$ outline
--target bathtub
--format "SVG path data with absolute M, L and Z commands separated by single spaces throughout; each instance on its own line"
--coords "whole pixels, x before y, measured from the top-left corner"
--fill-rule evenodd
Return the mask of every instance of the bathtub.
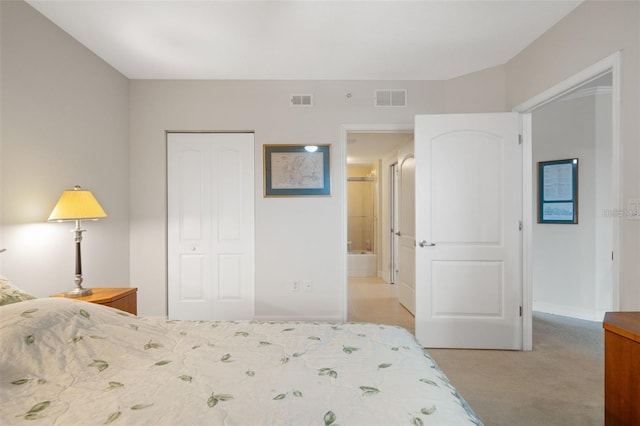
M 368 251 L 350 250 L 347 255 L 348 271 L 348 277 L 377 277 L 377 256 L 372 252 Z

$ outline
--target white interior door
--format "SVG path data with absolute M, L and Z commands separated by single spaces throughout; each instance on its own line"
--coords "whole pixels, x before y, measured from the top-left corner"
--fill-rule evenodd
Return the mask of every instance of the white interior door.
M 419 247 L 416 252 L 416 336 L 424 347 L 522 349 L 522 320 L 521 316 L 522 284 L 521 266 L 522 172 L 522 150 L 519 141 L 520 122 L 517 113 L 426 115 L 416 117 L 415 140 L 416 180 L 421 183 L 416 187 L 416 233 Z
M 399 220 L 398 224 L 399 260 L 398 300 L 408 311 L 415 315 L 416 292 L 415 283 L 415 270 L 416 266 L 415 239 L 415 161 L 412 153 L 400 153 L 399 164 Z
M 168 313 L 170 319 L 201 320 L 227 320 L 252 319 L 254 315 L 254 265 L 255 261 L 254 224 L 254 135 L 250 133 L 171 133 L 167 135 L 168 182 L 168 217 L 167 221 L 168 247 Z

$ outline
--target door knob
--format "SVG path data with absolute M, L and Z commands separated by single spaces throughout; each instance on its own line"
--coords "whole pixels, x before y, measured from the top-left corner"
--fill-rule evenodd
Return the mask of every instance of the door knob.
M 394 234 L 397 236 L 401 236 L 401 231 L 400 233 L 399 231 Z
M 426 247 L 431 247 L 437 245 L 434 243 L 430 243 L 425 240 L 421 240 L 418 244 L 419 246 L 423 248 Z

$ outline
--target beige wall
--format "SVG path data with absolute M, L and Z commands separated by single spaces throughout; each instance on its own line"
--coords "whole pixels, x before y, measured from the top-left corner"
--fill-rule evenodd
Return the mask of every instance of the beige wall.
M 622 145 L 623 206 L 611 206 L 617 209 L 626 209 L 627 199 L 640 198 L 640 82 L 640 2 L 634 1 L 619 2 L 615 1 L 586 1 L 546 33 L 506 64 L 507 106 L 513 108 L 617 51 L 622 51 L 622 127 L 621 131 Z M 618 218 L 621 222 L 622 240 L 620 298 L 620 309 L 640 309 L 640 221 Z
M 165 130 L 254 130 L 256 145 L 255 157 L 256 195 L 256 315 L 260 318 L 297 318 L 342 319 L 345 314 L 345 257 L 347 236 L 343 220 L 346 216 L 346 158 L 342 138 L 342 126 L 346 124 L 411 124 L 416 113 L 444 112 L 444 82 L 308 81 L 168 81 L 134 80 L 130 87 L 131 235 L 131 279 L 145 296 L 139 303 L 141 314 L 163 315 L 166 307 L 165 188 L 166 175 Z M 308 198 L 266 198 L 262 196 L 263 178 L 262 145 L 279 143 L 331 144 L 332 197 Z M 376 108 L 373 104 L 374 90 L 382 88 L 407 88 L 410 105 L 406 108 Z M 292 93 L 314 93 L 314 108 L 293 108 L 287 103 Z M 290 291 L 292 281 L 313 281 L 313 293 Z
M 21 1 L 1 1 L 0 5 L 1 15 L 1 53 L 0 102 L 2 114 L 0 140 L 1 246 L 8 250 L 1 255 L 2 274 L 35 296 L 45 296 L 73 288 L 74 256 L 73 223 L 45 223 L 61 192 L 78 184 L 92 190 L 108 214 L 105 220 L 84 223 L 83 260 L 85 283 L 89 286 L 129 286 L 128 147 L 128 80 L 25 3 Z
M 506 106 L 505 70 L 503 65 L 495 67 L 479 71 L 449 80 L 445 82 L 446 88 L 446 108 L 444 112 L 449 113 L 478 113 L 501 112 L 507 111 Z

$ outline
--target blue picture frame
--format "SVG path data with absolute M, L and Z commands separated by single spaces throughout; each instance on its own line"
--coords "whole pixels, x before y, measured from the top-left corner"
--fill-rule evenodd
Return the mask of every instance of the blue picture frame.
M 282 144 L 278 145 L 264 145 L 264 197 L 309 196 L 331 196 L 330 161 L 330 145 L 299 145 Z
M 538 162 L 538 223 L 565 224 L 578 224 L 578 158 L 559 160 Z

